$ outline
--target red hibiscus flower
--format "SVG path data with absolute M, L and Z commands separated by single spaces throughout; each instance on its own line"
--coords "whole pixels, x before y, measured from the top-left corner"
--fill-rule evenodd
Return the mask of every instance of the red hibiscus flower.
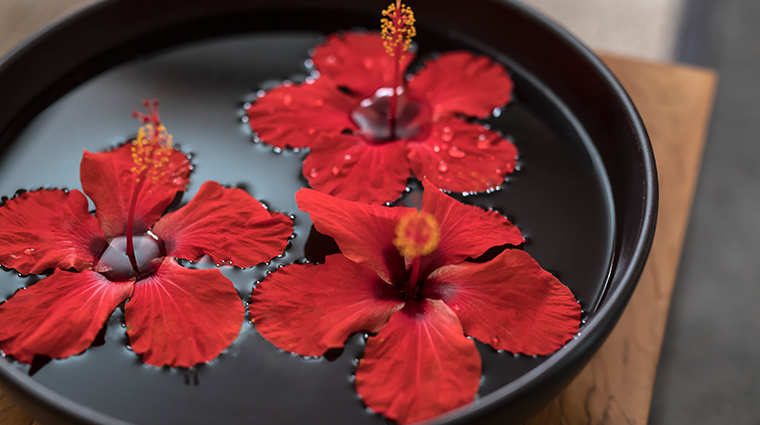
M 318 356 L 333 348 L 342 347 L 350 334 L 360 331 L 378 333 L 370 337 L 356 372 L 356 390 L 369 408 L 403 424 L 430 418 L 473 401 L 481 376 L 481 362 L 475 344 L 467 335 L 500 350 L 531 355 L 545 355 L 554 352 L 576 334 L 579 328 L 581 309 L 570 290 L 542 268 L 524 250 L 509 248 L 487 262 L 470 262 L 495 246 L 522 244 L 522 234 L 501 215 L 457 202 L 425 180 L 422 212 L 410 208 L 375 206 L 341 200 L 306 188 L 296 194 L 299 207 L 309 213 L 317 230 L 334 238 L 342 252 L 326 257 L 324 264 L 289 265 L 270 275 L 254 290 L 250 311 L 259 332 L 277 347 L 306 356 Z
M 269 212 L 256 200 L 240 189 L 227 189 L 212 181 L 204 183 L 194 198 L 179 210 L 162 215 L 178 193 L 186 190 L 191 166 L 186 156 L 171 146 L 171 137 L 160 123 L 155 105 L 151 105 L 151 116 L 141 116 L 148 123 L 141 128 L 137 140 L 108 152 L 96 154 L 85 151 L 80 168 L 81 187 L 96 205 L 96 216 L 89 214 L 87 197 L 78 190 L 41 190 L 24 193 L 0 206 L 0 263 L 23 274 L 53 272 L 36 284 L 21 290 L 0 306 L 0 349 L 22 362 L 30 363 L 36 355 L 63 358 L 82 352 L 90 346 L 114 309 L 125 301 L 125 316 L 130 346 L 149 364 L 157 366 L 188 367 L 213 359 L 236 338 L 244 319 L 244 306 L 232 284 L 219 270 L 192 270 L 181 267 L 173 257 L 196 261 L 206 254 L 215 262 L 249 267 L 270 259 L 283 251 L 292 232 L 292 221 L 282 214 Z
M 330 35 L 326 42 L 315 49 L 312 60 L 321 77 L 299 85 L 285 84 L 266 93 L 247 110 L 250 126 L 262 141 L 277 147 L 312 148 L 303 165 L 303 173 L 312 188 L 344 199 L 370 203 L 382 203 L 396 200 L 404 190 L 410 173 L 420 179 L 426 177 L 443 190 L 458 192 L 476 192 L 496 189 L 515 168 L 517 148 L 499 134 L 482 125 L 466 121 L 464 117 L 485 118 L 510 101 L 513 84 L 505 69 L 487 58 L 463 51 L 445 53 L 430 61 L 416 75 L 403 79 L 401 74 L 415 57 L 413 53 L 391 56 L 387 53 L 380 34 L 349 32 L 342 35 Z

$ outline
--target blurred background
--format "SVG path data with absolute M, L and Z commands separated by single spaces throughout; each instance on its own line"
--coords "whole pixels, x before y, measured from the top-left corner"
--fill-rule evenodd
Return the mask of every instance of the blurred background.
M 760 312 L 758 308 L 760 297 L 760 178 L 760 37 L 760 0 L 524 0 L 529 4 L 557 20 L 598 51 L 653 61 L 677 62 L 715 68 L 720 74 L 720 83 L 696 195 L 678 276 L 653 396 L 649 423 L 653 425 L 704 424 L 760 424 Z M 0 55 L 56 18 L 93 0 L 0 0 Z

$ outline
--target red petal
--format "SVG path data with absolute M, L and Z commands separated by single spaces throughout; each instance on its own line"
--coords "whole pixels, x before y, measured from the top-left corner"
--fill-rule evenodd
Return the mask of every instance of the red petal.
M 374 337 L 369 338 L 364 355 L 356 371 L 356 387 L 365 404 L 373 410 L 402 424 L 415 422 L 433 417 L 473 401 L 478 388 L 481 375 L 481 361 L 474 343 L 463 335 L 462 328 L 454 313 L 443 302 L 436 300 L 419 300 L 415 302 L 408 302 L 402 310 L 392 316 L 387 325 Z
M 155 274 L 136 283 L 132 297 L 126 304 L 125 315 L 130 344 L 136 353 L 141 354 L 144 361 L 153 366 L 190 367 L 211 360 L 221 353 L 238 335 L 244 319 L 244 307 L 233 285 L 218 269 L 204 270 L 192 270 L 182 267 L 168 256 Z
M 505 218 L 498 219 L 493 211 L 487 211 L 477 207 L 462 204 L 449 196 L 443 193 L 430 182 L 426 180 L 422 182 L 424 187 L 423 200 L 423 211 L 430 213 L 435 217 L 439 224 L 441 235 L 438 247 L 431 254 L 421 257 L 423 275 L 445 265 L 456 264 L 468 258 L 477 258 L 493 247 L 507 244 L 518 245 L 524 242 L 521 232 Z
M 392 242 L 395 237 L 395 227 L 401 217 L 415 210 L 411 208 L 401 207 L 392 208 L 342 200 L 310 189 L 301 189 L 296 194 L 296 199 L 301 210 L 309 213 L 317 231 L 334 238 L 342 253 L 349 259 L 357 263 L 366 265 L 373 269 L 381 279 L 391 284 L 400 284 L 405 282 L 404 260 Z
M 404 143 L 400 141 L 376 144 L 367 143 L 361 136 L 347 135 L 322 136 L 317 147 L 313 148 L 303 164 L 303 173 L 313 188 L 320 191 L 343 199 L 367 203 L 382 203 L 395 201 L 403 192 L 410 174 L 409 164 Z
M 95 154 L 85 151 L 80 168 L 80 178 L 83 190 L 95 203 L 97 216 L 105 233 L 110 236 L 125 234 L 132 188 L 134 183 L 134 175 L 130 170 L 134 165 L 130 150 L 132 143 L 128 143 L 111 151 Z M 157 180 L 147 179 L 140 192 L 135 212 L 134 232 L 139 233 L 148 230 L 162 214 L 178 192 L 184 191 L 187 187 L 190 170 L 190 163 L 186 156 L 175 149 L 171 154 L 169 162 L 163 166 L 166 176 Z
M 15 198 L 7 200 L 0 209 L 0 264 L 14 269 L 23 274 L 33 273 L 38 274 L 52 268 L 81 270 L 91 267 L 95 261 L 95 256 L 106 243 L 105 237 L 96 218 L 89 214 L 87 198 L 76 189 L 68 193 L 61 190 L 41 190 L 24 193 Z
M 569 288 L 543 269 L 524 250 L 508 249 L 492 260 L 484 263 L 465 262 L 440 268 L 433 273 L 423 285 L 423 296 L 441 299 L 457 313 L 465 333 L 498 349 L 530 355 L 547 355 L 559 349 L 579 331 L 581 309 Z
M 30 363 L 36 354 L 57 358 L 64 358 L 82 352 L 90 346 L 108 318 L 116 307 L 131 295 L 133 282 L 112 282 L 96 272 L 88 271 L 77 273 L 56 269 L 53 274 L 28 288 L 20 290 L 10 299 L 0 306 L 0 347 L 7 354 L 12 355 L 22 362 Z
M 293 231 L 293 221 L 283 214 L 268 211 L 254 198 L 239 188 L 224 189 L 218 182 L 206 181 L 194 198 L 184 207 L 161 218 L 151 230 L 163 239 L 167 255 L 196 261 L 204 255 L 210 255 L 215 263 L 228 263 L 240 267 L 250 267 L 269 260 L 283 252 Z
M 409 157 L 413 172 L 419 179 L 428 178 L 442 189 L 454 192 L 478 192 L 494 189 L 504 181 L 505 176 L 515 169 L 517 151 L 514 145 L 496 133 L 479 125 L 468 123 L 456 117 L 445 117 L 433 124 L 428 139 L 418 143 L 414 142 L 408 143 Z
M 314 83 L 289 86 L 280 86 L 270 91 L 263 97 L 258 99 L 247 112 L 251 129 L 257 133 L 260 139 L 268 144 L 279 147 L 302 147 L 313 146 L 318 135 L 323 134 L 338 135 L 345 129 L 357 129 L 350 117 L 350 112 L 358 103 L 356 99 L 341 92 L 327 78 L 319 78 Z
M 308 356 L 323 355 L 328 349 L 343 347 L 348 336 L 359 331 L 375 332 L 385 325 L 392 314 L 404 305 L 401 292 L 380 279 L 372 269 L 352 262 L 339 253 L 327 257 L 323 265 L 290 265 L 271 274 L 255 288 L 250 309 L 257 330 L 268 340 L 281 349 Z
M 425 66 L 408 84 L 408 93 L 410 98 L 426 104 L 430 107 L 435 118 L 452 113 L 485 118 L 491 115 L 494 108 L 506 105 L 510 100 L 513 87 L 513 82 L 502 66 L 494 63 L 487 56 L 478 56 L 466 51 L 443 53 L 436 59 L 427 62 Z
M 313 60 L 316 67 L 323 77 L 328 77 L 338 86 L 345 86 L 362 98 L 367 98 L 373 95 L 379 88 L 393 87 L 396 79 L 394 72 L 394 57 L 389 56 L 386 52 L 380 35 L 372 32 L 368 33 L 347 32 L 347 33 L 330 35 L 325 43 L 317 47 Z M 399 68 L 403 72 L 414 58 L 414 53 L 405 52 Z

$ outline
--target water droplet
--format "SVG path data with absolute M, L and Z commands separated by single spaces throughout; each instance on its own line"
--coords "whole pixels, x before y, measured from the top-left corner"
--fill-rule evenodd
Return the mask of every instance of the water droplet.
M 108 246 L 100 255 L 93 269 L 113 281 L 124 281 L 135 278 L 141 278 L 150 275 L 159 267 L 165 254 L 162 241 L 150 232 L 142 234 L 133 235 L 132 238 L 137 265 L 137 271 L 132 266 L 130 260 L 126 253 L 127 236 L 118 236 L 111 239 Z
M 374 63 L 373 58 L 370 56 L 366 56 L 363 60 L 363 65 L 365 69 L 370 70 L 372 67 L 373 69 Z
M 334 166 L 331 171 L 333 175 L 337 176 L 340 173 L 340 169 L 336 166 Z
M 498 335 L 493 335 L 491 338 L 491 345 L 494 345 L 498 343 L 499 339 Z
M 450 142 L 453 138 L 453 133 L 450 127 L 447 126 L 443 128 L 440 139 L 446 142 Z
M 243 108 L 246 110 L 250 109 L 252 105 L 251 104 L 250 102 L 246 102 L 245 104 L 244 102 Z
M 326 61 L 327 63 L 332 64 L 336 63 L 337 59 L 334 55 L 329 55 L 328 57 L 327 55 Z
M 451 157 L 456 158 L 462 158 L 466 156 L 466 152 L 459 150 L 456 146 L 452 146 L 448 151 L 448 153 Z
M 320 99 L 318 99 L 315 101 L 315 105 L 318 107 L 320 107 L 324 105 L 324 100 Z
M 440 161 L 437 168 L 439 172 L 445 172 L 448 170 L 448 166 L 447 165 L 444 161 Z
M 453 307 L 454 311 L 459 312 L 460 310 L 460 309 L 459 305 L 454 305 Z
M 349 161 L 347 160 L 351 160 L 352 156 L 350 154 L 346 154 L 345 156 L 344 154 L 344 160 Z
M 311 59 L 306 59 L 304 62 L 304 66 L 306 66 L 308 68 L 312 68 L 314 65 L 313 60 Z
M 23 253 L 27 255 L 32 255 L 34 251 L 34 249 L 32 248 L 28 248 L 23 250 Z
M 307 130 L 307 134 L 310 135 L 311 135 L 315 134 L 316 130 L 315 128 L 310 128 Z
M 502 112 L 501 108 L 498 108 L 498 107 L 494 109 L 493 112 L 494 117 L 498 117 L 500 116 Z
M 289 94 L 287 94 L 283 96 L 283 100 L 282 101 L 284 106 L 289 106 L 292 102 L 292 96 Z
M 309 177 L 312 178 L 316 178 L 318 174 L 317 170 L 314 168 L 312 168 L 309 173 Z
M 274 147 L 273 150 L 274 153 L 279 154 L 282 152 L 282 148 L 278 147 Z
M 485 150 L 483 149 L 488 149 L 490 146 L 490 142 L 486 137 L 484 134 L 481 134 L 478 139 L 477 144 L 478 149 Z
M 358 133 L 374 141 L 385 142 L 395 139 L 407 140 L 415 137 L 429 125 L 431 119 L 429 106 L 407 99 L 403 96 L 398 99 L 395 131 L 392 131 L 388 124 L 388 116 L 393 95 L 393 89 L 389 87 L 381 87 L 372 96 L 361 100 L 358 106 L 351 111 L 350 115 L 353 122 L 359 129 Z
M 244 123 L 248 123 L 249 121 L 249 117 L 246 115 L 241 117 L 241 121 Z

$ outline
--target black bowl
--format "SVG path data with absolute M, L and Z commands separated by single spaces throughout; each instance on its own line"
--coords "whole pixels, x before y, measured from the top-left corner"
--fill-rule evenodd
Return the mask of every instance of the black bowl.
M 646 131 L 631 101 L 613 75 L 591 51 L 555 23 L 516 2 L 491 0 L 414 0 L 416 16 L 424 16 L 426 27 L 464 41 L 521 69 L 521 75 L 530 75 L 544 98 L 550 98 L 573 127 L 557 131 L 580 131 L 587 135 L 602 163 L 611 189 L 611 204 L 615 215 L 611 265 L 605 287 L 592 305 L 584 306 L 589 316 L 579 335 L 558 352 L 512 382 L 437 420 L 439 424 L 518 424 L 554 397 L 581 370 L 612 330 L 633 291 L 644 266 L 653 236 L 657 211 L 657 179 L 653 155 Z M 319 17 L 335 10 L 358 19 L 345 25 L 376 25 L 378 13 L 386 6 L 387 0 L 221 0 L 107 0 L 95 4 L 55 24 L 29 40 L 0 61 L 0 145 L 5 151 L 25 126 L 46 107 L 77 86 L 104 71 L 137 56 L 190 41 L 256 30 L 296 29 L 306 25 L 312 29 L 335 30 L 328 22 L 320 29 Z M 0 361 L 0 381 L 3 391 L 45 424 L 127 424 L 57 394 L 7 361 Z M 286 21 L 261 18 L 269 13 L 289 13 L 292 18 Z

